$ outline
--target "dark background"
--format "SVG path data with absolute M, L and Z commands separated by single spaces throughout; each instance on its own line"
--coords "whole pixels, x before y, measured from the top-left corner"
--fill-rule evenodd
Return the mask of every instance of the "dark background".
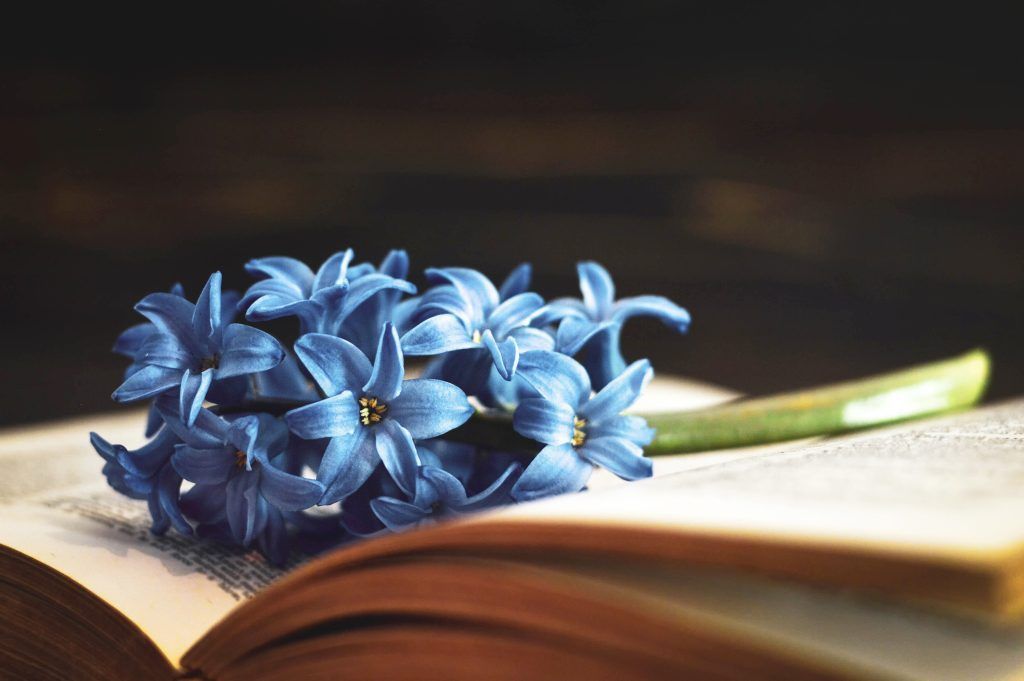
M 429 265 L 468 264 L 499 279 L 520 260 L 535 263 L 537 290 L 551 297 L 575 292 L 575 261 L 596 258 L 613 270 L 622 294 L 662 293 L 691 309 L 692 333 L 680 338 L 650 320 L 629 327 L 627 355 L 650 354 L 657 368 L 760 393 L 851 377 L 986 346 L 996 358 L 992 397 L 1024 392 L 1024 238 L 1024 100 L 1017 21 L 974 10 L 945 15 L 935 6 L 902 12 L 823 3 L 799 9 L 649 3 L 574 5 L 524 1 L 506 5 L 482 3 L 316 3 L 244 11 L 175 5 L 164 14 L 59 10 L 7 22 L 0 50 L 0 423 L 16 423 L 108 409 L 124 363 L 107 351 L 120 329 L 138 321 L 130 306 L 145 294 L 181 280 L 193 297 L 214 268 L 238 289 L 249 283 L 240 266 L 253 255 L 290 254 L 314 263 L 346 246 L 375 261 L 392 246 L 408 248 L 417 274 Z

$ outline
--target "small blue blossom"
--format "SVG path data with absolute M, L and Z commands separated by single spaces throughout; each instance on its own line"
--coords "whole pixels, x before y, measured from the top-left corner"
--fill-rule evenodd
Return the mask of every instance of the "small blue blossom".
M 355 307 L 345 318 L 340 331 L 337 335 L 351 342 L 368 356 L 375 351 L 381 329 L 386 322 L 393 321 L 398 329 L 403 329 L 403 318 L 408 316 L 415 309 L 416 301 L 410 300 L 403 306 L 401 302 L 402 295 L 406 293 L 415 293 L 414 289 L 396 287 L 382 290 L 378 293 L 370 296 Z M 403 282 L 409 274 L 409 257 L 405 250 L 392 250 L 384 257 L 378 268 L 369 263 L 360 263 L 349 268 L 348 277 L 352 282 L 357 282 L 368 276 L 377 275 L 384 275 Z
M 134 362 L 139 366 L 112 395 L 118 402 L 130 402 L 177 390 L 181 415 L 187 425 L 192 425 L 212 386 L 227 379 L 268 370 L 279 364 L 286 355 L 280 343 L 267 333 L 241 324 L 225 324 L 222 313 L 221 275 L 216 271 L 209 279 L 195 305 L 171 293 L 152 293 L 138 303 L 135 309 L 152 322 L 158 332 L 148 336 L 139 348 Z
M 235 543 L 245 547 L 256 545 L 275 564 L 285 563 L 288 552 L 283 512 L 301 511 L 315 505 L 324 491 L 319 482 L 286 472 L 274 462 L 286 453 L 289 437 L 288 429 L 281 420 L 268 414 L 243 415 L 229 422 L 204 409 L 187 436 L 189 441 L 176 446 L 170 462 L 181 477 L 197 484 L 182 498 L 182 503 L 193 517 L 205 525 L 226 525 Z
M 550 346 L 550 337 L 542 331 L 528 326 L 532 316 L 543 307 L 543 299 L 535 293 L 525 292 L 512 295 L 503 301 L 499 292 L 485 276 L 474 270 L 463 268 L 427 269 L 428 280 L 439 285 L 429 291 L 421 298 L 414 321 L 422 320 L 402 336 L 402 347 L 407 355 L 435 355 L 446 353 L 441 362 L 432 369 L 431 375 L 459 386 L 470 394 L 479 395 L 485 393 L 492 366 L 496 369 L 501 378 L 507 381 L 514 377 L 520 356 L 520 346 Z M 522 285 L 523 276 L 521 269 L 506 289 L 508 293 Z
M 264 321 L 289 316 L 299 317 L 301 333 L 323 333 L 338 335 L 346 318 L 375 295 L 388 291 L 415 293 L 417 289 L 412 284 L 384 273 L 370 272 L 365 265 L 355 272 L 360 276 L 349 277 L 349 266 L 354 254 L 352 249 L 334 254 L 324 262 L 315 274 L 301 261 L 286 257 L 270 257 L 252 260 L 246 264 L 246 270 L 252 275 L 263 278 L 248 289 L 238 305 L 245 310 L 248 321 Z M 391 269 L 400 270 L 401 263 L 386 263 Z M 394 260 L 402 260 L 402 255 L 394 255 Z
M 320 334 L 305 334 L 296 344 L 297 355 L 327 398 L 290 411 L 284 416 L 292 432 L 305 439 L 331 438 L 319 467 L 318 479 L 327 487 L 321 504 L 331 504 L 352 494 L 366 481 L 381 462 L 404 493 L 411 494 L 414 490 L 418 461 L 413 440 L 436 437 L 464 423 L 474 411 L 462 390 L 449 383 L 431 379 L 404 380 L 404 359 L 395 328 L 389 323 L 383 328 L 373 364 L 354 344 L 336 337 Z
M 681 333 L 686 332 L 690 324 L 690 315 L 686 310 L 662 296 L 644 295 L 615 300 L 615 285 L 609 273 L 596 262 L 581 262 L 577 266 L 582 299 L 561 298 L 550 302 L 534 321 L 534 325 L 544 325 L 551 322 L 559 322 L 556 339 L 556 351 L 573 356 L 586 348 L 585 365 L 596 389 L 601 389 L 626 369 L 626 363 L 619 348 L 621 326 L 629 319 L 636 316 L 652 316 Z
M 472 496 L 467 496 L 465 487 L 459 479 L 439 466 L 427 464 L 418 467 L 415 483 L 415 489 L 409 501 L 383 495 L 370 501 L 370 507 L 379 520 L 390 530 L 395 531 L 421 526 L 435 521 L 505 504 L 511 502 L 510 491 L 522 469 L 520 463 L 511 463 L 493 482 L 489 487 Z M 426 459 L 431 457 L 430 452 L 420 448 L 421 455 Z
M 589 377 L 581 365 L 567 356 L 553 352 L 537 351 L 524 354 L 519 375 L 536 390 L 540 397 L 522 399 L 514 415 L 513 427 L 522 435 L 546 445 L 528 466 L 510 493 L 519 502 L 556 494 L 579 491 L 583 488 L 597 465 L 624 479 L 631 480 L 649 477 L 652 471 L 651 461 L 643 456 L 642 446 L 652 441 L 654 432 L 641 417 L 622 414 L 638 397 L 653 374 L 648 360 L 638 360 L 592 397 Z

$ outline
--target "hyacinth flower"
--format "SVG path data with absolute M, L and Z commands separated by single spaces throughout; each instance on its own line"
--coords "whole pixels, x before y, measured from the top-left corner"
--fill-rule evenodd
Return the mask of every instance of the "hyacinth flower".
M 414 299 L 401 300 L 403 294 L 416 292 L 408 289 L 389 288 L 372 295 L 352 309 L 346 317 L 337 335 L 351 342 L 367 355 L 374 354 L 378 342 L 381 329 L 386 322 L 393 321 L 399 329 L 404 329 L 404 322 L 414 311 L 416 304 Z M 360 263 L 349 267 L 348 276 L 350 281 L 357 282 L 367 276 L 374 275 L 385 275 L 399 281 L 405 281 L 409 272 L 409 257 L 405 250 L 391 250 L 382 260 L 378 268 L 370 263 Z
M 521 464 L 513 463 L 487 488 L 472 496 L 468 496 L 462 482 L 452 474 L 435 465 L 423 465 L 418 468 L 415 483 L 415 489 L 409 501 L 383 495 L 369 502 L 374 515 L 390 530 L 395 531 L 412 528 L 432 523 L 439 519 L 455 517 L 464 514 L 509 503 L 511 499 L 510 491 L 522 469 Z
M 652 472 L 651 460 L 643 456 L 642 446 L 651 442 L 655 433 L 641 417 L 622 414 L 638 397 L 653 373 L 647 359 L 635 362 L 592 397 L 591 384 L 586 370 L 572 358 L 553 352 L 538 351 L 524 354 L 519 375 L 534 388 L 539 396 L 521 400 L 513 418 L 513 427 L 520 434 L 545 445 L 515 484 L 510 494 L 519 502 L 551 495 L 582 490 L 598 465 L 627 481 L 649 477 Z
M 268 370 L 278 365 L 285 356 L 284 350 L 278 341 L 267 333 L 245 325 L 225 322 L 222 314 L 221 273 L 215 272 L 209 279 L 195 305 L 179 296 L 167 293 L 152 293 L 138 303 L 135 309 L 152 322 L 158 332 L 149 336 L 143 343 L 136 358 L 139 367 L 113 394 L 113 400 L 128 403 L 178 389 L 180 415 L 187 425 L 192 424 L 212 387 L 223 380 Z
M 251 286 L 242 297 L 238 307 L 246 309 L 246 318 L 250 321 L 264 321 L 290 316 L 299 317 L 301 333 L 322 333 L 338 335 L 346 318 L 372 297 L 386 291 L 416 293 L 416 288 L 412 284 L 384 273 L 369 272 L 362 268 L 357 277 L 349 277 L 349 266 L 354 255 L 352 249 L 334 254 L 324 262 L 315 274 L 301 261 L 286 257 L 270 257 L 251 260 L 245 266 L 247 272 L 262 279 Z M 393 265 L 397 271 L 400 267 L 400 262 Z
M 319 482 L 286 472 L 274 463 L 275 458 L 286 453 L 289 439 L 288 429 L 280 419 L 265 413 L 240 416 L 229 422 L 204 409 L 192 430 L 191 440 L 176 447 L 170 462 L 181 477 L 196 484 L 183 498 L 181 503 L 200 523 L 210 526 L 226 525 L 234 542 L 244 547 L 257 546 L 274 563 L 283 564 L 288 553 L 287 534 L 283 512 L 299 511 L 315 506 L 324 489 Z
M 543 299 L 535 293 L 518 293 L 502 301 L 499 292 L 485 276 L 474 270 L 463 268 L 427 269 L 428 280 L 438 285 L 423 295 L 416 313 L 417 325 L 402 336 L 402 348 L 407 355 L 427 356 L 445 354 L 440 362 L 430 370 L 429 375 L 454 383 L 470 394 L 479 395 L 485 393 L 492 365 L 501 377 L 508 382 L 515 374 L 520 355 L 520 344 L 532 346 L 550 344 L 550 337 L 542 331 L 528 326 L 533 316 L 543 305 Z
M 690 315 L 686 310 L 662 296 L 644 295 L 615 300 L 615 286 L 610 274 L 596 262 L 580 262 L 577 267 L 582 299 L 562 298 L 550 302 L 534 321 L 535 325 L 544 325 L 550 322 L 559 322 L 556 338 L 556 350 L 573 357 L 586 348 L 585 365 L 591 377 L 595 389 L 601 389 L 626 369 L 626 362 L 620 350 L 620 333 L 622 325 L 630 318 L 638 316 L 654 317 L 681 333 L 686 332 L 690 324 Z
M 293 433 L 304 439 L 330 438 L 318 470 L 318 479 L 327 487 L 320 504 L 330 504 L 348 497 L 366 481 L 381 462 L 404 493 L 414 492 L 418 460 L 413 440 L 437 437 L 462 424 L 472 415 L 473 409 L 462 390 L 447 382 L 431 379 L 404 380 L 404 357 L 394 325 L 388 322 L 382 330 L 373 364 L 354 344 L 339 338 L 322 334 L 308 334 L 301 337 L 295 347 L 297 355 L 325 395 L 326 399 L 288 411 L 284 417 Z

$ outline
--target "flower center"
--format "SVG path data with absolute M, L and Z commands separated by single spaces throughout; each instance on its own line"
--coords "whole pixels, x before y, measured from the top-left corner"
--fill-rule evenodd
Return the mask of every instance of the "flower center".
M 235 457 L 235 466 L 240 470 L 246 468 L 247 454 L 241 450 L 237 450 L 234 455 Z
M 204 358 L 200 361 L 199 373 L 209 369 L 217 369 L 219 365 L 220 356 L 215 354 Z
M 472 341 L 475 343 L 481 343 L 482 338 L 482 334 L 480 330 L 474 330 L 472 336 Z
M 588 424 L 586 420 L 578 416 L 574 416 L 573 425 L 573 433 L 571 443 L 573 447 L 580 447 L 585 441 L 586 437 L 585 426 Z
M 359 413 L 361 422 L 365 427 L 379 423 L 384 417 L 388 409 L 387 405 L 374 397 L 362 396 L 358 401 L 360 408 Z

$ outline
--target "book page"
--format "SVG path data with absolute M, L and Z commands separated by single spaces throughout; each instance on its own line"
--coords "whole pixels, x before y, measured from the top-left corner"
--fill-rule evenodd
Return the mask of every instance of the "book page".
M 850 544 L 900 552 L 914 551 L 966 560 L 993 561 L 1024 548 L 1024 399 L 971 412 L 831 440 L 793 450 L 750 456 L 601 491 L 560 497 L 499 511 L 489 519 L 626 523 L 766 538 L 779 538 L 829 544 Z
M 146 503 L 125 498 L 110 489 L 100 472 L 103 462 L 88 443 L 88 430 L 96 430 L 113 441 L 135 446 L 142 443 L 143 412 L 17 430 L 0 437 L 0 462 L 5 472 L 0 500 L 0 543 L 26 554 L 58 570 L 102 598 L 138 625 L 157 645 L 173 664 L 177 664 L 183 652 L 238 604 L 286 572 L 272 567 L 258 554 L 185 537 L 171 530 L 161 537 L 149 532 L 150 520 Z

